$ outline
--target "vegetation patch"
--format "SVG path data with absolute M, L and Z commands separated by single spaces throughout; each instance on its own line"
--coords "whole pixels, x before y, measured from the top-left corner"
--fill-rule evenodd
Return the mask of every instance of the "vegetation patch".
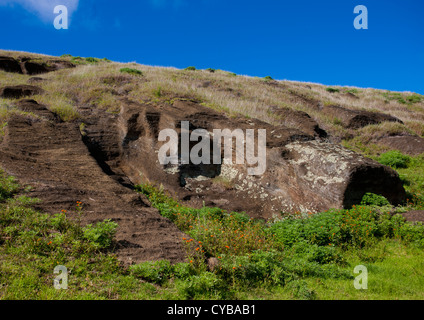
M 122 73 L 126 73 L 137 76 L 142 76 L 143 74 L 143 72 L 139 70 L 131 68 L 121 68 L 120 71 Z
M 330 87 L 326 88 L 326 91 L 331 93 L 335 93 L 340 92 L 340 90 L 336 88 L 335 88 Z
M 402 154 L 400 151 L 395 150 L 391 150 L 381 155 L 378 160 L 381 164 L 386 165 L 392 167 L 396 169 L 399 168 L 407 168 L 409 163 L 411 162 L 411 157 L 407 155 Z

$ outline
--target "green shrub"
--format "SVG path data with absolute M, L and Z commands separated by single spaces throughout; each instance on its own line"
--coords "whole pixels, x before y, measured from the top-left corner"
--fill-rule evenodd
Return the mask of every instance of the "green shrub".
M 153 95 L 158 98 L 162 97 L 163 93 L 162 91 L 162 87 L 161 86 L 157 87 L 159 88 L 153 89 Z
M 208 68 L 205 70 L 211 72 L 209 73 L 213 73 L 217 70 L 212 68 Z
M 313 290 L 309 289 L 307 283 L 303 280 L 295 280 L 290 282 L 289 282 L 286 288 L 286 289 L 290 291 L 293 297 L 294 298 L 304 300 L 315 300 L 316 298 L 316 294 Z
M 395 168 L 407 168 L 411 160 L 411 157 L 403 154 L 399 151 L 395 150 L 392 150 L 382 154 L 381 155 L 378 160 L 381 164 L 389 166 Z
M 0 202 L 1 202 L 13 196 L 13 195 L 19 191 L 19 185 L 13 177 L 9 176 L 7 176 L 4 172 L 0 170 Z
M 346 93 L 356 94 L 359 93 L 359 90 L 354 88 L 352 89 L 350 89 L 346 90 Z
M 149 261 L 134 265 L 130 266 L 129 270 L 132 274 L 136 276 L 157 284 L 162 284 L 171 277 L 173 272 L 173 268 L 169 261 L 165 260 L 161 260 L 157 261 Z M 182 267 L 179 267 L 180 272 Z
M 422 96 L 415 94 L 410 96 L 409 95 L 406 99 L 409 103 L 413 104 L 414 103 L 418 103 L 422 101 L 423 100 Z
M 71 62 L 72 60 L 72 63 L 80 65 L 86 64 L 86 60 L 83 58 L 79 56 L 75 57 L 72 57 Z
M 269 81 L 275 80 L 270 76 L 266 76 L 265 78 L 264 76 L 264 80 Z
M 371 193 L 366 193 L 363 197 L 361 201 L 361 205 L 365 205 L 382 206 L 390 205 L 390 203 L 384 196 Z
M 326 91 L 331 93 L 335 93 L 340 91 L 340 90 L 336 88 L 335 88 L 330 87 L 326 88 Z
M 108 248 L 111 244 L 116 233 L 118 225 L 109 219 L 104 221 L 99 222 L 94 226 L 90 224 L 83 228 L 84 236 L 87 239 L 97 246 L 99 248 Z
M 99 61 L 99 59 L 91 57 L 89 57 L 85 58 L 86 61 L 90 63 L 98 63 Z
M 192 264 L 186 263 L 176 263 L 173 267 L 173 274 L 175 278 L 182 279 L 186 279 L 196 273 L 196 270 L 194 269 Z
M 50 220 L 51 225 L 54 229 L 59 231 L 62 233 L 66 232 L 66 231 L 71 225 L 70 221 L 67 218 L 65 213 L 63 212 L 53 216 Z
M 207 297 L 211 299 L 221 299 L 226 297 L 229 293 L 226 286 L 225 282 L 220 279 L 216 274 L 209 272 L 203 272 L 198 275 L 194 275 L 183 281 L 179 280 L 176 281 L 176 285 L 179 292 L 187 299 L 194 299 L 197 297 Z
M 339 263 L 343 261 L 342 256 L 337 252 L 335 247 L 331 246 L 319 246 L 316 244 L 311 244 L 302 240 L 294 244 L 293 249 L 295 253 L 305 258 L 309 262 L 316 262 L 320 264 Z
M 192 66 L 188 66 L 190 67 L 185 68 L 185 70 L 190 71 L 196 71 L 197 70 L 196 67 Z
M 123 68 L 119 70 L 121 71 L 119 72 L 123 73 L 127 73 L 132 75 L 141 76 L 143 75 L 143 72 L 139 70 L 130 68 Z

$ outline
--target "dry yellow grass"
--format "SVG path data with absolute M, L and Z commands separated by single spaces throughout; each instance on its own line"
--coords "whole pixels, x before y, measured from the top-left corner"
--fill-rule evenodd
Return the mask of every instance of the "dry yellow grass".
M 405 132 L 420 135 L 424 135 L 424 97 L 420 102 L 410 103 L 402 103 L 391 97 L 395 95 L 405 100 L 413 94 L 409 92 L 395 93 L 377 89 L 333 86 L 340 92 L 329 93 L 326 86 L 314 83 L 287 81 L 276 81 L 246 76 L 235 76 L 229 72 L 217 70 L 213 73 L 207 70 L 190 71 L 167 67 L 158 67 L 129 63 L 106 62 L 102 61 L 95 64 L 78 65 L 77 68 L 64 70 L 42 75 L 47 80 L 39 84 L 47 93 L 34 98 L 61 115 L 64 120 L 73 120 L 78 118 L 77 105 L 87 104 L 113 112 L 120 112 L 120 99 L 124 96 L 137 101 L 168 102 L 177 97 L 197 99 L 206 106 L 234 115 L 242 115 L 278 125 L 282 119 L 270 112 L 270 106 L 287 107 L 292 109 L 305 111 L 332 135 L 343 138 L 358 134 L 342 127 L 333 119 L 312 106 L 313 103 L 332 104 L 352 109 L 375 111 L 391 114 L 403 121 L 405 125 L 384 123 L 361 130 L 360 134 L 371 139 L 388 132 Z M 0 71 L 0 86 L 26 83 L 30 76 L 7 73 Z M 0 55 L 17 56 L 29 56 L 35 58 L 52 58 L 47 56 L 25 53 L 0 51 Z M 125 67 L 138 69 L 143 72 L 143 76 L 137 76 L 121 73 L 120 69 Z M 3 105 L 12 102 L 2 101 Z M 117 81 L 111 81 L 115 76 Z

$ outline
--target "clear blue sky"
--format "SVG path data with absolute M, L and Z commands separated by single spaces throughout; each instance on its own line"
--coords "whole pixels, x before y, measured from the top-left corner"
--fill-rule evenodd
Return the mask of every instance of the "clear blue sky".
M 136 61 L 143 64 L 184 68 L 188 66 L 222 69 L 240 74 L 263 77 L 269 75 L 276 79 L 315 82 L 331 85 L 347 85 L 424 93 L 424 0 L 300 0 L 292 1 L 280 0 L 244 1 L 234 0 L 118 0 L 35 0 L 0 0 L 0 48 L 57 55 L 68 53 L 76 56 L 108 58 L 120 62 Z M 69 30 L 56 30 L 53 26 L 53 4 L 69 4 L 71 16 Z M 353 25 L 355 15 L 352 11 L 356 5 L 366 5 L 369 12 L 369 30 L 356 30 Z

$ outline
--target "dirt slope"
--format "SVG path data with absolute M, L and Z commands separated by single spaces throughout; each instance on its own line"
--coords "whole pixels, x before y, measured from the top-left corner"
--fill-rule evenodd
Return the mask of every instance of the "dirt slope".
M 185 256 L 181 243 L 184 236 L 169 220 L 163 217 L 154 209 L 149 207 L 146 200 L 130 189 L 117 182 L 112 176 L 104 172 L 90 153 L 83 141 L 78 124 L 53 121 L 44 118 L 54 119 L 55 115 L 49 114 L 34 102 L 33 111 L 44 119 L 35 119 L 31 117 L 17 116 L 12 117 L 8 124 L 6 135 L 0 150 L 0 166 L 10 174 L 15 176 L 22 182 L 34 187 L 29 195 L 42 199 L 38 209 L 51 213 L 57 213 L 63 210 L 71 210 L 75 207 L 76 201 L 82 201 L 84 205 L 83 223 L 91 223 L 105 219 L 111 219 L 117 222 L 119 226 L 117 237 L 118 242 L 117 253 L 120 259 L 127 263 L 161 259 L 165 258 L 175 262 L 184 260 Z M 30 103 L 26 102 L 26 110 Z

